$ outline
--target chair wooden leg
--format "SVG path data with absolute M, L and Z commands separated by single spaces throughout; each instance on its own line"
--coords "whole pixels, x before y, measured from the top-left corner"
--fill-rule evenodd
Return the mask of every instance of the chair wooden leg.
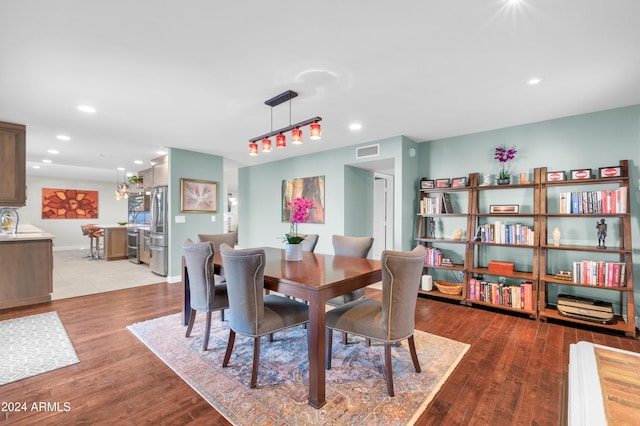
M 225 320 L 225 311 L 223 308 L 221 311 L 221 321 L 224 322 Z
M 342 343 L 345 345 L 347 345 L 348 336 L 346 332 L 343 332 L 342 335 Z
M 384 368 L 387 384 L 388 392 L 389 396 L 394 397 L 394 391 L 392 370 L 391 343 L 385 343 L 385 351 L 384 364 L 385 362 Z
M 371 347 L 371 339 L 369 338 L 365 338 L 366 344 L 367 347 Z
M 270 333 L 268 336 L 268 342 L 270 342 L 270 343 L 274 341 L 273 333 Z
M 222 366 L 227 367 L 233 349 L 235 338 L 236 333 L 232 330 L 230 328 L 228 343 L 226 351 L 224 357 Z
M 196 310 L 192 308 L 189 315 L 188 324 L 186 332 L 185 337 L 189 337 L 191 333 L 195 321 L 196 311 Z
M 417 373 L 421 373 L 421 370 L 418 359 L 413 335 L 408 338 L 410 352 L 415 369 Z
M 208 343 L 210 335 L 211 321 L 212 312 L 209 310 L 206 314 L 206 318 L 205 331 L 203 341 L 203 351 L 207 350 Z
M 257 383 L 257 376 L 259 363 L 260 345 L 260 337 L 254 337 L 254 348 L 253 361 L 250 388 L 255 388 Z
M 325 346 L 326 346 L 325 351 L 325 364 L 326 370 L 330 370 L 331 368 L 332 352 L 332 340 L 333 330 L 331 329 L 326 329 Z

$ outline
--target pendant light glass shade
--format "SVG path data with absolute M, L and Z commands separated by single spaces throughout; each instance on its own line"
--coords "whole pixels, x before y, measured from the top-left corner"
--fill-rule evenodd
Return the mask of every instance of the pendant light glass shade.
M 267 138 L 266 138 L 262 140 L 262 152 L 270 152 L 272 151 L 272 147 L 271 140 Z
M 258 154 L 258 144 L 254 142 L 249 144 L 249 155 L 252 156 L 257 156 Z
M 282 148 L 286 147 L 286 137 L 283 133 L 279 133 L 276 137 L 276 147 L 278 148 Z
M 302 130 L 298 128 L 292 130 L 292 136 L 291 140 L 293 144 L 302 144 Z
M 310 126 L 310 139 L 315 140 L 317 140 L 321 138 L 321 127 L 319 123 L 311 123 Z

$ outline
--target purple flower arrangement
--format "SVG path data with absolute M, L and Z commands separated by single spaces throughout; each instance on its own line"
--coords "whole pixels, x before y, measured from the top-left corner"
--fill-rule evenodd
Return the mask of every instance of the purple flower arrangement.
M 290 244 L 300 244 L 306 236 L 302 235 L 298 235 L 298 224 L 306 222 L 309 216 L 309 210 L 314 207 L 314 202 L 303 197 L 298 197 L 287 203 L 291 213 L 290 218 L 291 225 L 290 229 L 290 233 L 286 234 L 284 240 Z
M 508 149 L 505 145 L 501 145 L 497 147 L 496 146 L 494 159 L 499 160 L 501 168 L 498 178 L 501 180 L 506 179 L 510 179 L 510 175 L 509 171 L 508 162 L 514 159 L 517 152 L 516 146 L 509 147 Z

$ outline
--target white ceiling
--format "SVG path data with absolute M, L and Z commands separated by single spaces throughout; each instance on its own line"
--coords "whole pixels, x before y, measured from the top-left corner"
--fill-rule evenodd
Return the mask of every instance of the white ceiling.
M 0 0 L 0 121 L 27 124 L 28 174 L 114 181 L 118 165 L 131 171 L 144 170 L 160 148 L 173 147 L 225 156 L 225 168 L 245 166 L 404 134 L 418 142 L 640 103 L 640 0 L 525 0 L 513 5 L 504 0 L 341 1 L 259 0 L 222 2 L 207 0 Z M 270 131 L 270 109 L 264 101 L 290 88 L 300 94 L 291 103 L 291 123 L 321 115 L 323 140 L 310 142 L 254 157 L 247 156 L 248 139 Z M 288 103 L 273 108 L 274 129 L 290 124 Z M 90 116 L 75 109 L 80 104 L 93 105 L 98 112 Z M 545 78 L 537 87 L 525 84 L 534 75 Z M 364 129 L 354 133 L 347 128 L 351 122 L 361 122 Z M 56 139 L 58 133 L 72 137 L 67 143 Z M 58 155 L 47 154 L 48 149 L 58 149 Z

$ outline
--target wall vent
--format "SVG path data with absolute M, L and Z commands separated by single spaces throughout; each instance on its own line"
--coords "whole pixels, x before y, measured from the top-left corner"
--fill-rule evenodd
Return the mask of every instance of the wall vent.
M 373 145 L 356 148 L 356 159 L 360 159 L 378 156 L 380 155 L 379 146 L 380 148 L 379 144 L 375 144 L 377 145 Z

